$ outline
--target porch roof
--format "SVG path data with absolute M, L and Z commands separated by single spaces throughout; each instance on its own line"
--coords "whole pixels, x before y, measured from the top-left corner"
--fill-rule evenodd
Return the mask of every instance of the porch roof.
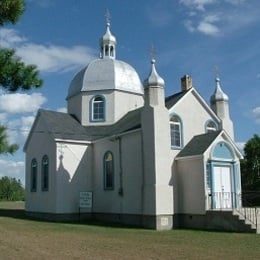
M 193 137 L 187 145 L 181 150 L 177 156 L 177 158 L 191 156 L 202 155 L 208 148 L 220 133 L 222 131 L 213 131 L 215 132 L 211 132 L 199 135 Z

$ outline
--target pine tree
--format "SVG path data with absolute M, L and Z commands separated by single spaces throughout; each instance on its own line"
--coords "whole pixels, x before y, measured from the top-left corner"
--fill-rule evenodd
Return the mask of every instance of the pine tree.
M 15 92 L 19 90 L 29 90 L 33 88 L 37 88 L 41 86 L 43 82 L 39 77 L 39 73 L 35 65 L 26 65 L 20 58 L 15 55 L 15 50 L 11 49 L 3 48 L 0 45 L 0 86 L 8 92 Z M 25 9 L 25 4 L 24 0 L 0 0 L 0 26 L 7 24 L 15 24 L 19 19 L 23 13 Z M 6 128 L 0 125 L 0 154 L 5 153 L 14 153 L 18 148 L 18 146 L 14 144 L 10 146 L 7 140 Z

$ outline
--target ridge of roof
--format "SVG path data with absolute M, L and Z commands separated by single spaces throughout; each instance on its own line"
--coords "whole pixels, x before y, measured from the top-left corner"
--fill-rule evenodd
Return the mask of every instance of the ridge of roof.
M 167 109 L 171 108 L 173 106 L 184 96 L 191 90 L 189 88 L 188 90 L 179 92 L 165 98 L 165 105 Z

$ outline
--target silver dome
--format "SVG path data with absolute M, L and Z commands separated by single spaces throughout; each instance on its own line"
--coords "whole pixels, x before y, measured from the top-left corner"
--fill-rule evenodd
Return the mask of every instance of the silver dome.
M 77 95 L 81 92 L 101 90 L 119 90 L 134 93 L 143 94 L 143 87 L 139 77 L 137 73 L 134 68 L 125 62 L 114 59 L 97 59 L 92 61 L 89 65 L 76 74 L 71 82 L 69 89 L 67 98 Z

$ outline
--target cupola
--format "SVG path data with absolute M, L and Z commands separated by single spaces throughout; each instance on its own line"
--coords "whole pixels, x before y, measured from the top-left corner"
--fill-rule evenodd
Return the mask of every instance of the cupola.
M 144 80 L 144 88 L 151 87 L 161 87 L 163 88 L 165 83 L 164 82 L 164 81 L 159 75 L 156 70 L 155 65 L 155 59 L 152 59 L 151 62 L 152 66 L 151 67 L 151 71 L 147 79 Z
M 116 38 L 112 34 L 110 31 L 110 23 L 108 17 L 107 20 L 106 26 L 106 30 L 105 34 L 100 38 L 100 58 L 106 59 L 104 58 L 115 59 L 116 57 Z
M 221 90 L 220 80 L 217 76 L 215 80 L 216 81 L 216 85 L 215 90 L 213 94 L 210 99 L 210 103 L 213 104 L 217 102 L 218 101 L 227 101 L 229 100 L 228 96 L 224 93 L 222 89 Z

